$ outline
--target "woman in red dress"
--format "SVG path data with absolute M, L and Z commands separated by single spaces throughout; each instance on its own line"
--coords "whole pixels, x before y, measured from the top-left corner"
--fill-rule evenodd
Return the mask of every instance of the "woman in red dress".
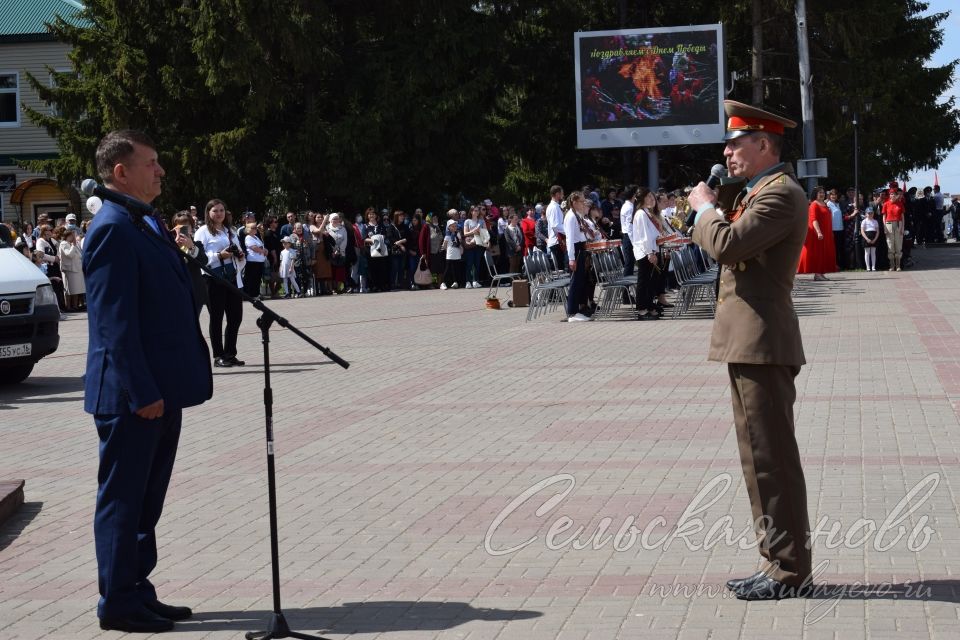
M 801 274 L 814 273 L 814 280 L 828 280 L 823 274 L 837 271 L 833 233 L 830 231 L 832 227 L 831 213 L 825 202 L 825 190 L 818 186 L 815 190 L 815 199 L 810 205 L 808 212 L 808 233 L 801 254 L 798 270 Z

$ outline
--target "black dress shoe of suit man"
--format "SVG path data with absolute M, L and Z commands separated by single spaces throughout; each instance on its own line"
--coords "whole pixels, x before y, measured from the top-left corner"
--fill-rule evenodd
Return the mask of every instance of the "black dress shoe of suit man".
M 748 577 L 739 579 L 732 579 L 726 582 L 727 588 L 732 591 L 736 591 L 745 585 L 749 584 L 766 575 L 763 571 L 760 571 Z
M 805 583 L 799 586 L 790 586 L 767 576 L 763 575 L 752 582 L 744 584 L 734 592 L 738 599 L 749 601 L 757 601 L 778 600 L 796 597 L 806 597 L 812 590 L 812 585 Z
M 232 357 L 220 357 L 215 359 L 214 364 L 215 367 L 223 367 L 244 366 L 246 361 L 241 361 L 234 356 Z
M 144 603 L 144 606 L 153 613 L 163 618 L 174 621 L 180 621 L 188 619 L 192 616 L 192 611 L 189 607 L 183 606 L 174 606 L 165 604 L 158 601 Z
M 135 633 L 159 633 L 174 630 L 174 624 L 172 620 L 159 616 L 144 607 L 134 612 L 123 616 L 100 618 L 99 624 L 102 630 L 114 630 Z

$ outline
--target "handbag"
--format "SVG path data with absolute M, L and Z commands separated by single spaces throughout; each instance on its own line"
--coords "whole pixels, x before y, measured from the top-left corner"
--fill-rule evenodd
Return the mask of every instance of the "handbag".
M 414 284 L 421 286 L 430 286 L 433 282 L 433 277 L 431 272 L 427 267 L 425 258 L 421 256 L 417 269 L 414 274 Z
M 371 236 L 372 244 L 370 250 L 371 257 L 377 258 L 388 257 L 389 252 L 386 246 L 385 239 L 382 234 L 375 234 Z
M 476 245 L 483 247 L 489 247 L 490 243 L 490 235 L 489 231 L 485 228 L 481 226 L 476 236 Z
M 233 263 L 225 263 L 220 266 L 210 269 L 219 277 L 226 280 L 233 281 L 236 277 L 237 270 Z

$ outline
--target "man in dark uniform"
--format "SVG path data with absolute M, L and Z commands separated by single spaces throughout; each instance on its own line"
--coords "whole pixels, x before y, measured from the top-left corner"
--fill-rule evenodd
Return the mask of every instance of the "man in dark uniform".
M 729 175 L 747 179 L 746 188 L 737 198 L 731 211 L 721 214 L 715 209 L 716 194 L 703 182 L 690 193 L 689 204 L 699 212 L 692 239 L 722 265 L 709 359 L 728 363 L 734 417 L 743 472 L 760 541 L 759 550 L 765 561 L 762 570 L 751 577 L 726 583 L 740 600 L 771 600 L 796 596 L 806 592 L 812 568 L 805 482 L 794 429 L 795 378 L 805 361 L 798 321 L 791 298 L 794 277 L 807 230 L 807 199 L 789 164 L 780 161 L 783 128 L 796 126 L 793 121 L 738 102 L 724 101 L 728 118 L 725 154 Z
M 184 408 L 200 404 L 212 396 L 212 380 L 209 354 L 193 307 L 191 279 L 178 250 L 161 221 L 151 216 L 143 217 L 146 229 L 135 224 L 134 213 L 107 199 L 88 229 L 82 258 L 87 290 L 89 340 L 85 378 L 85 411 L 94 415 L 99 438 L 99 466 L 94 528 L 100 598 L 97 611 L 102 629 L 152 633 L 173 629 L 173 621 L 189 618 L 191 609 L 161 603 L 148 577 L 157 563 L 156 525 L 159 521 L 175 458 Z M 140 131 L 113 131 L 100 142 L 96 154 L 97 171 L 109 189 L 149 204 L 160 194 L 163 174 L 153 142 Z

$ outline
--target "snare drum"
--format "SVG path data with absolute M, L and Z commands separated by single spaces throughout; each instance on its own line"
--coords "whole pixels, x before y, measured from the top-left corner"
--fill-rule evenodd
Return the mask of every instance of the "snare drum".
M 587 251 L 598 252 L 610 251 L 621 246 L 621 240 L 601 240 L 588 242 L 584 245 Z

